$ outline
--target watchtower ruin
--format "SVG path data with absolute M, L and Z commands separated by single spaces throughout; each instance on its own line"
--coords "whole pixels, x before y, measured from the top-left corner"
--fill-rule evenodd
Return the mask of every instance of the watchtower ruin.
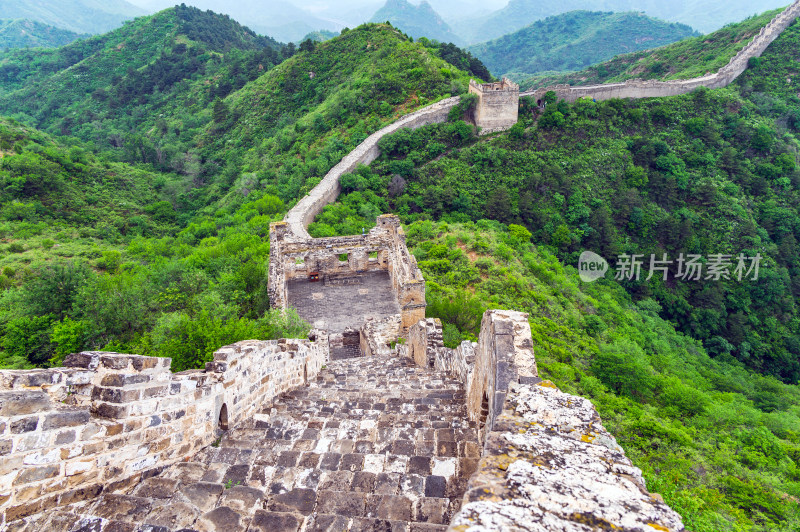
M 469 83 L 469 93 L 478 95 L 478 102 L 475 112 L 475 125 L 481 128 L 481 134 L 487 134 L 506 130 L 513 126 L 518 121 L 519 97 L 520 92 L 519 86 L 507 78 L 503 78 L 500 82 L 480 84 L 471 79 Z

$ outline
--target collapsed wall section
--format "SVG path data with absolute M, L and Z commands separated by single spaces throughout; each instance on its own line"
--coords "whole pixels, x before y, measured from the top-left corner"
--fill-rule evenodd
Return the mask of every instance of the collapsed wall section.
M 662 501 L 660 495 L 648 493 L 641 471 L 630 462 L 611 434 L 606 431 L 593 405 L 586 399 L 561 392 L 553 384 L 538 377 L 527 313 L 491 309 L 484 314 L 478 343 L 463 342 L 457 349 L 445 348 L 441 339 L 441 323 L 434 319 L 421 320 L 410 329 L 408 342 L 397 353 L 412 358 L 419 364 L 447 371 L 466 386 L 468 415 L 477 422 L 483 451 L 477 471 L 470 478 L 461 508 L 451 521 L 450 530 L 524 530 L 553 532 L 583 530 L 659 530 L 679 532 L 684 530 L 681 517 Z
M 700 87 L 711 89 L 726 87 L 746 70 L 750 59 L 761 55 L 768 46 L 788 27 L 800 16 L 800 0 L 796 0 L 769 23 L 741 50 L 724 66 L 714 73 L 693 79 L 664 81 L 634 79 L 623 82 L 589 86 L 572 86 L 563 84 L 546 87 L 521 93 L 520 96 L 529 96 L 541 104 L 546 93 L 550 91 L 556 92 L 557 98 L 572 102 L 582 98 L 591 98 L 599 101 L 614 98 L 638 98 L 674 96 L 688 93 Z
M 406 246 L 406 238 L 398 217 L 394 215 L 383 215 L 378 217 L 376 227 L 364 235 L 322 238 L 297 238 L 286 222 L 273 223 L 270 232 L 270 261 L 268 287 L 271 304 L 274 308 L 289 309 L 289 283 L 295 280 L 308 279 L 316 275 L 319 282 L 341 278 L 356 277 L 372 272 L 388 272 L 394 295 L 400 308 L 401 328 L 406 329 L 425 316 L 425 281 L 415 259 Z
M 83 352 L 68 356 L 63 367 L 44 370 L 0 371 L 0 527 L 14 520 L 46 510 L 95 497 L 104 491 L 113 491 L 135 484 L 212 443 L 223 431 L 254 415 L 264 403 L 316 376 L 328 358 L 327 336 L 314 330 L 308 340 L 244 341 L 219 349 L 205 369 L 172 374 L 169 369 L 172 359 L 101 352 Z

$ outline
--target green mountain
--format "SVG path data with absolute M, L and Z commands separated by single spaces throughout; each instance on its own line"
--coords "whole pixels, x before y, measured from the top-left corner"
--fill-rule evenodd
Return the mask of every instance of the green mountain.
M 211 108 L 215 99 L 223 97 L 264 73 L 290 53 L 273 40 L 259 36 L 229 18 L 193 8 L 179 6 L 152 16 L 140 18 L 113 32 L 74 43 L 60 49 L 43 51 L 19 50 L 0 55 L 0 112 L 22 119 L 52 133 L 72 134 L 103 149 L 116 149 L 123 160 L 149 163 L 164 171 L 181 170 L 190 158 L 192 135 L 212 120 Z
M 577 10 L 625 12 L 630 11 L 643 11 L 649 16 L 672 22 L 677 22 L 688 25 L 703 32 L 710 32 L 720 28 L 727 23 L 737 22 L 755 13 L 784 6 L 788 2 L 779 0 L 758 0 L 754 2 L 749 0 L 679 0 L 668 2 L 652 0 L 510 0 L 507 6 L 486 16 L 462 19 L 454 23 L 454 31 L 465 39 L 470 44 L 494 39 L 516 31 L 536 21 L 551 16 Z
M 29 20 L 0 20 L 0 49 L 37 47 L 46 48 L 53 48 L 68 44 L 78 39 L 87 37 L 87 35 L 82 35 L 66 30 Z
M 311 32 L 305 35 L 300 41 L 301 42 L 309 39 L 316 42 L 323 42 L 331 39 L 339 35 L 339 33 L 331 31 L 325 30 L 319 30 L 317 31 Z
M 713 72 L 727 64 L 780 10 L 775 10 L 751 17 L 739 23 L 729 25 L 708 35 L 690 38 L 656 49 L 619 55 L 613 59 L 578 72 L 568 73 L 544 73 L 520 82 L 521 90 L 559 83 L 578 85 L 616 82 L 634 78 L 647 79 L 688 79 L 704 75 L 709 72 Z
M 657 47 L 697 35 L 689 26 L 661 21 L 635 12 L 621 13 L 576 11 L 544 19 L 511 34 L 489 42 L 469 47 L 469 51 L 478 57 L 496 75 L 506 75 L 518 81 L 525 79 L 536 73 L 546 71 L 575 71 L 611 58 L 618 54 Z
M 386 4 L 371 17 L 371 22 L 382 22 L 387 21 L 411 36 L 415 38 L 424 37 L 442 42 L 452 42 L 458 44 L 461 40 L 451 29 L 447 23 L 435 12 L 428 2 L 424 0 L 418 5 L 414 5 L 406 0 L 387 0 Z
M 90 346 L 173 357 L 175 369 L 200 367 L 220 345 L 247 338 L 263 338 L 304 333 L 307 327 L 295 318 L 269 313 L 266 287 L 270 221 L 276 221 L 337 162 L 368 135 L 409 111 L 450 95 L 465 92 L 469 78 L 477 76 L 446 63 L 439 54 L 460 57 L 451 50 L 414 42 L 388 25 L 365 25 L 293 55 L 271 70 L 249 67 L 259 76 L 223 98 L 211 96 L 218 76 L 230 81 L 238 62 L 228 63 L 226 56 L 248 58 L 248 50 L 217 52 L 201 36 L 225 36 L 218 25 L 229 19 L 190 8 L 176 8 L 128 25 L 134 34 L 114 32 L 100 40 L 107 52 L 91 54 L 67 71 L 74 78 L 75 68 L 83 66 L 92 72 L 113 66 L 114 50 L 123 55 L 130 38 L 142 43 L 152 40 L 151 60 L 158 64 L 181 44 L 181 56 L 198 47 L 207 61 L 222 67 L 198 73 L 182 65 L 183 79 L 162 91 L 135 90 L 118 108 L 107 104 L 125 94 L 117 87 L 135 87 L 152 62 L 122 72 L 109 90 L 120 91 L 112 98 L 85 97 L 92 85 L 74 88 L 57 72 L 51 80 L 65 96 L 36 115 L 58 133 L 69 116 L 73 134 L 92 140 L 88 145 L 68 136 L 68 144 L 43 161 L 28 154 L 15 124 L 6 142 L 1 143 L 0 231 L 10 242 L 7 253 L 0 255 L 0 272 L 9 269 L 0 294 L 0 365 L 46 365 L 49 358 Z M 92 147 L 101 149 L 97 159 L 100 184 L 84 184 L 71 173 L 73 145 L 76 156 Z M 213 45 L 223 51 L 237 35 L 238 45 L 259 51 L 260 40 L 231 22 L 232 34 Z M 13 95 L 28 94 L 31 103 L 44 80 L 33 75 Z M 67 282 L 75 288 L 53 305 L 38 303 L 55 299 L 41 295 Z M 115 204 L 114 185 L 144 190 L 134 200 L 122 193 Z M 85 222 L 72 213 L 82 213 L 81 199 L 98 209 Z M 113 159 L 143 164 L 142 175 Z M 57 188 L 48 188 L 46 175 L 58 175 Z M 77 193 L 59 184 L 73 180 Z M 75 206 L 59 207 L 75 196 Z M 131 65 L 138 56 L 124 56 Z M 172 102 L 152 98 L 162 94 Z
M 3 19 L 24 19 L 39 22 L 81 34 L 87 33 L 96 34 L 108 31 L 121 26 L 123 22 L 145 14 L 145 11 L 123 0 L 38 0 L 34 1 L 26 0 L 0 0 L 0 13 Z

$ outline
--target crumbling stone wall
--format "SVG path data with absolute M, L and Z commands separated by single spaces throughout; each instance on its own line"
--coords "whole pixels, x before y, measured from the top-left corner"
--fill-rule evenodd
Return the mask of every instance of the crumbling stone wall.
M 399 356 L 413 359 L 418 366 L 431 369 L 435 367 L 437 355 L 444 347 L 442 333 L 442 326 L 441 321 L 437 318 L 428 318 L 426 319 L 421 319 L 410 328 L 407 335 L 406 342 L 398 352 Z
M 360 345 L 361 351 L 364 356 L 390 356 L 393 352 L 392 344 L 398 341 L 402 334 L 401 320 L 401 316 L 396 315 L 380 319 L 368 318 L 366 322 L 361 329 L 360 334 Z
M 316 376 L 328 357 L 327 336 L 313 330 L 309 340 L 245 341 L 219 349 L 205 369 L 171 374 L 171 359 L 101 352 L 84 352 L 68 356 L 63 367 L 44 370 L 0 371 L 0 528 L 17 518 L 98 496 L 103 490 L 115 490 L 137 483 L 212 443 L 219 433 L 254 415 L 263 404 L 285 391 L 303 385 Z
M 383 215 L 378 217 L 376 226 L 365 235 L 360 235 L 314 239 L 297 237 L 286 222 L 272 223 L 270 233 L 270 259 L 268 288 L 271 305 L 275 308 L 288 308 L 288 282 L 295 279 L 307 278 L 310 272 L 319 272 L 322 277 L 341 277 L 354 276 L 373 271 L 388 271 L 394 291 L 401 309 L 401 326 L 406 329 L 425 316 L 425 282 L 414 256 L 408 251 L 405 234 L 396 215 Z M 347 261 L 339 260 L 343 255 L 347 255 Z M 370 254 L 378 255 L 371 259 Z
M 587 530 L 659 530 L 679 532 L 684 530 L 681 517 L 664 503 L 660 496 L 648 492 L 640 470 L 633 466 L 611 434 L 607 433 L 591 401 L 561 392 L 551 383 L 538 378 L 527 313 L 490 309 L 484 314 L 478 345 L 465 341 L 456 349 L 445 348 L 441 341 L 441 323 L 434 319 L 422 320 L 409 331 L 409 343 L 398 353 L 412 358 L 420 365 L 447 371 L 465 384 L 469 416 L 479 423 L 483 451 L 477 470 L 470 478 L 462 506 L 452 519 L 449 531 L 516 530 L 551 532 Z
M 521 93 L 520 96 L 530 96 L 539 102 L 548 91 L 554 91 L 559 98 L 571 102 L 586 97 L 601 100 L 616 98 L 638 98 L 674 96 L 688 93 L 700 87 L 712 89 L 725 87 L 731 83 L 746 70 L 750 58 L 760 56 L 764 51 L 800 14 L 800 0 L 796 0 L 793 4 L 776 16 L 769 24 L 762 28 L 758 34 L 723 67 L 716 72 L 701 77 L 685 80 L 660 81 L 635 79 L 624 82 L 590 86 L 579 86 L 573 87 L 563 84 L 546 87 Z
M 478 95 L 478 101 L 475 111 L 475 124 L 481 128 L 480 134 L 487 134 L 506 130 L 516 124 L 518 119 L 519 99 L 520 94 L 519 86 L 507 78 L 503 78 L 500 82 L 480 84 L 471 79 L 469 83 L 469 93 Z

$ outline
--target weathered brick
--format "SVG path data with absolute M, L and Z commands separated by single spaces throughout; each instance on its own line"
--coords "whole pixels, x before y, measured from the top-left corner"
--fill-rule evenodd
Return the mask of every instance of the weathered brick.
M 69 367 L 90 369 L 94 369 L 98 367 L 100 359 L 99 353 L 82 352 L 80 353 L 75 353 L 67 355 L 64 360 L 63 365 L 65 367 Z
M 66 505 L 85 500 L 92 499 L 100 495 L 103 490 L 103 485 L 98 483 L 89 486 L 77 488 L 64 493 L 59 496 L 59 505 Z
M 117 404 L 134 402 L 140 399 L 142 390 L 136 389 L 106 388 L 96 387 L 92 390 L 92 400 L 97 401 L 104 401 Z
M 112 436 L 117 435 L 122 433 L 124 425 L 121 423 L 114 423 L 116 424 L 106 425 L 106 436 Z
M 38 481 L 57 476 L 61 468 L 57 465 L 49 465 L 47 466 L 35 467 L 23 469 L 14 481 L 13 485 L 20 485 Z
M 138 356 L 133 358 L 132 362 L 133 368 L 139 371 L 156 368 L 163 359 L 155 357 Z
M 121 387 L 134 385 L 149 382 L 151 378 L 151 375 L 135 374 L 110 374 L 103 377 L 101 381 L 100 385 L 106 387 Z
M 104 368 L 118 370 L 127 369 L 136 355 L 108 354 L 100 355 L 100 362 Z
M 59 411 L 48 414 L 44 421 L 42 429 L 46 431 L 61 428 L 84 425 L 90 421 L 90 413 L 86 410 L 69 410 L 67 411 Z
M 11 422 L 11 434 L 19 434 L 33 431 L 37 428 L 39 420 L 38 416 L 29 417 L 20 419 Z
M 157 397 L 162 397 L 167 395 L 168 388 L 166 384 L 161 386 L 156 386 L 148 388 L 144 390 L 142 395 L 144 398 Z
M 93 412 L 98 416 L 111 419 L 119 419 L 127 417 L 129 410 L 129 405 L 115 405 L 105 402 L 93 405 Z
M 0 416 L 9 417 L 32 414 L 47 410 L 53 407 L 50 397 L 45 392 L 37 391 L 0 391 Z
M 76 440 L 76 434 L 75 430 L 68 430 L 59 433 L 56 437 L 55 444 L 58 445 L 63 445 L 71 443 Z
M 12 449 L 13 444 L 12 440 L 0 440 L 0 455 L 6 455 L 10 453 Z

